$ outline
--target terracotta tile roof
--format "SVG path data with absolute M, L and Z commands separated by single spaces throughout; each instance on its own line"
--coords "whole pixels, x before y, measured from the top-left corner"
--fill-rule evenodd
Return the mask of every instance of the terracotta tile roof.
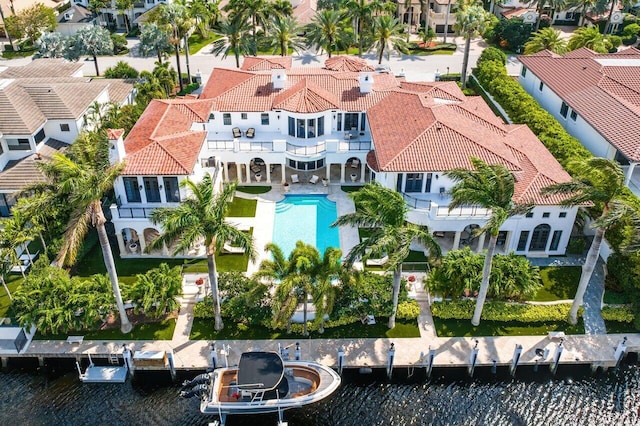
M 297 20 L 298 24 L 305 25 L 311 23 L 312 19 L 315 15 L 317 10 L 317 0 L 297 0 L 294 5 L 293 15 Z M 290 0 L 293 4 L 294 2 Z
M 640 120 L 640 50 L 632 48 L 613 54 L 598 54 L 585 48 L 567 53 L 563 57 L 549 54 L 519 57 L 523 64 L 571 107 L 610 143 L 625 155 L 630 161 L 640 161 L 640 139 L 637 135 L 637 124 Z
M 339 102 L 335 94 L 331 93 L 312 82 L 306 79 L 302 79 L 293 86 L 283 91 L 276 96 L 273 101 L 273 108 L 303 113 L 308 113 L 325 111 L 331 109 L 338 108 Z
M 292 64 L 292 58 L 289 56 L 284 57 L 278 56 L 264 56 L 256 57 L 246 56 L 242 64 L 241 69 L 247 71 L 264 71 L 274 69 L 290 69 Z
M 555 182 L 569 181 L 570 177 L 530 130 L 524 125 L 507 126 L 497 117 L 480 97 L 465 98 L 454 83 L 441 83 L 442 87 L 435 87 L 429 91 L 415 92 L 395 91 L 375 106 L 368 110 L 368 117 L 375 149 L 367 155 L 367 164 L 375 170 L 390 172 L 443 171 L 455 168 L 471 168 L 470 157 L 477 157 L 490 164 L 500 164 L 512 171 L 517 178 L 516 192 L 513 199 L 517 201 L 531 201 L 541 205 L 555 205 L 560 199 L 543 197 L 539 193 L 540 188 Z M 440 93 L 450 95 L 457 90 L 456 101 L 448 101 L 435 97 L 433 102 L 424 102 L 438 88 Z
M 325 61 L 325 68 L 330 70 L 337 71 L 362 72 L 364 71 L 368 72 L 372 72 L 376 69 L 371 65 L 370 65 L 363 59 L 357 57 L 344 55 L 340 55 L 329 58 Z
M 206 123 L 213 104 L 211 100 L 194 100 L 190 99 L 162 100 L 156 99 L 150 103 L 143 114 L 129 133 L 124 142 L 126 154 L 124 175 L 187 175 L 192 173 L 203 144 L 206 138 L 207 131 L 190 131 L 193 123 Z
M 516 8 L 512 8 L 502 11 L 501 14 L 504 18 L 509 19 L 520 17 L 525 14 L 530 10 L 535 12 L 535 9 L 530 9 L 522 7 L 514 7 Z
M 107 129 L 107 138 L 110 140 L 116 140 L 120 138 L 125 132 L 125 130 L 123 129 Z
M 374 74 L 373 91 L 366 94 L 360 93 L 358 78 L 360 74 L 355 72 L 339 72 L 318 68 L 294 68 L 286 72 L 287 78 L 285 89 L 274 89 L 270 72 L 252 72 L 215 68 L 200 98 L 214 99 L 215 103 L 215 109 L 221 111 L 267 111 L 279 108 L 273 106 L 276 101 L 281 102 L 279 95 L 299 85 L 304 79 L 308 88 L 317 95 L 322 91 L 326 94 L 322 97 L 330 104 L 338 103 L 336 107 L 328 106 L 327 109 L 338 108 L 347 111 L 363 111 L 376 104 L 392 90 L 398 88 L 399 84 L 394 77 L 388 74 Z
M 50 138 L 41 145 L 38 151 L 39 158 L 37 154 L 33 154 L 23 159 L 10 161 L 6 166 L 3 171 L 0 171 L 0 190 L 7 191 L 18 191 L 30 184 L 46 181 L 44 177 L 41 173 L 37 165 L 40 162 L 50 160 L 55 153 L 63 152 L 69 145 L 63 142 Z

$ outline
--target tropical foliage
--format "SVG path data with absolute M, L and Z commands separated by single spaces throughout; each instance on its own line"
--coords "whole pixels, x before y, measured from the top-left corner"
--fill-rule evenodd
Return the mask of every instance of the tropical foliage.
M 108 30 L 98 26 L 87 26 L 79 29 L 73 39 L 72 43 L 73 47 L 79 56 L 83 55 L 87 55 L 93 58 L 96 74 L 98 77 L 100 74 L 97 60 L 97 56 L 102 55 L 113 54 L 113 44 Z
M 462 35 L 465 40 L 465 47 L 461 75 L 461 82 L 463 90 L 466 86 L 467 74 L 467 69 L 468 65 L 471 39 L 476 37 L 485 31 L 489 23 L 489 15 L 481 5 L 465 5 L 456 12 L 456 21 L 454 28 L 458 34 Z
M 389 56 L 389 52 L 393 49 L 402 53 L 407 53 L 409 45 L 403 36 L 404 27 L 396 19 L 388 15 L 379 15 L 374 18 L 373 25 L 373 34 L 374 46 L 377 51 L 378 57 L 378 63 L 381 64 L 385 50 Z
M 252 237 L 225 221 L 231 199 L 234 194 L 236 185 L 232 184 L 226 185 L 221 192 L 216 192 L 210 175 L 206 174 L 200 183 L 196 183 L 188 179 L 181 181 L 180 185 L 188 190 L 189 196 L 181 202 L 179 206 L 174 208 L 160 208 L 153 211 L 149 219 L 155 224 L 162 224 L 163 233 L 146 247 L 149 251 L 159 249 L 165 245 L 171 248 L 174 255 L 186 251 L 198 242 L 203 241 L 206 252 L 208 266 L 209 278 L 215 315 L 215 330 L 220 331 L 224 326 L 221 314 L 215 254 L 220 252 L 227 241 L 233 241 L 236 246 L 244 249 L 252 260 L 255 256 Z
M 252 49 L 251 44 L 251 39 L 247 38 L 248 32 L 248 28 L 241 15 L 234 18 L 223 19 L 218 25 L 218 29 L 213 32 L 221 37 L 213 43 L 212 53 L 217 56 L 221 54 L 224 59 L 230 54 L 234 55 L 237 69 L 240 67 L 240 55 L 246 56 L 251 53 Z
M 503 302 L 488 302 L 483 313 L 483 318 L 488 321 L 499 321 L 504 322 L 515 321 L 525 323 L 529 323 L 566 321 L 568 312 L 570 308 L 570 304 L 536 305 L 507 303 Z M 469 318 L 474 310 L 474 302 L 471 300 L 448 300 L 440 302 L 435 302 L 431 306 L 432 315 L 436 318 L 447 319 L 456 319 L 461 320 Z
M 567 48 L 567 44 L 566 40 L 562 39 L 559 31 L 557 31 L 550 27 L 548 27 L 533 33 L 529 41 L 525 45 L 524 54 L 533 54 L 545 50 L 549 50 L 555 53 L 562 54 L 566 52 Z
M 169 35 L 166 28 L 155 23 L 151 22 L 143 25 L 140 36 L 139 52 L 143 57 L 147 57 L 153 54 L 157 55 L 158 62 L 162 65 L 163 57 L 172 51 L 173 47 L 169 41 Z
M 307 42 L 308 46 L 313 47 L 319 50 L 326 52 L 330 59 L 334 51 L 338 50 L 343 43 L 348 38 L 345 24 L 346 14 L 342 11 L 327 9 L 325 10 L 320 10 L 313 18 L 307 34 Z
M 476 205 L 490 210 L 491 214 L 485 225 L 479 229 L 479 233 L 487 233 L 490 238 L 484 262 L 482 280 L 477 300 L 476 308 L 472 320 L 474 327 L 479 324 L 484 302 L 489 288 L 489 283 L 498 234 L 501 226 L 509 217 L 520 214 L 524 214 L 532 208 L 532 204 L 520 204 L 513 201 L 515 186 L 515 180 L 510 171 L 501 165 L 490 165 L 477 158 L 470 158 L 472 169 L 457 168 L 444 173 L 456 183 L 450 190 L 451 195 L 450 210 L 466 205 Z
M 134 301 L 137 310 L 144 312 L 147 317 L 154 318 L 162 318 L 168 313 L 175 311 L 181 306 L 177 298 L 182 294 L 182 279 L 181 268 L 177 266 L 172 268 L 165 263 L 161 263 L 159 267 L 150 270 L 143 274 L 138 274 L 135 284 L 126 292 L 127 298 Z
M 119 79 L 131 79 L 139 77 L 139 72 L 134 68 L 124 61 L 118 61 L 115 66 L 107 68 L 104 73 L 104 78 Z
M 444 256 L 437 267 L 433 268 L 426 282 L 431 293 L 440 295 L 446 298 L 457 298 L 464 294 L 473 295 L 479 291 L 482 278 L 482 272 L 484 256 L 479 253 L 474 253 L 467 247 L 463 249 L 451 251 Z M 539 269 L 531 265 L 526 258 L 511 253 L 507 255 L 496 255 L 493 261 L 487 295 L 491 300 L 529 300 L 542 285 Z
M 301 27 L 297 24 L 296 18 L 276 15 L 267 25 L 267 30 L 266 41 L 273 50 L 274 55 L 279 53 L 282 56 L 287 56 L 290 48 L 295 52 L 299 52 L 305 48 L 304 39 L 298 35 L 301 31 Z
M 12 16 L 5 15 L 4 25 L 6 30 L 13 39 L 19 39 L 26 37 L 30 40 L 31 44 L 35 44 L 36 40 L 44 33 L 54 31 L 57 25 L 56 14 L 53 9 L 46 6 L 42 3 L 35 3 L 34 5 L 18 12 Z
M 342 215 L 331 226 L 350 226 L 371 228 L 371 232 L 368 238 L 354 246 L 345 258 L 345 263 L 350 267 L 357 261 L 388 256 L 388 260 L 384 266 L 385 271 L 393 273 L 392 310 L 389 319 L 389 328 L 394 328 L 401 283 L 402 262 L 408 257 L 411 243 L 415 241 L 425 246 L 431 257 L 440 257 L 441 249 L 426 227 L 416 225 L 407 222 L 406 217 L 408 209 L 400 193 L 386 188 L 378 184 L 368 184 L 358 191 L 349 194 L 356 204 L 356 212 Z
M 606 53 L 613 47 L 609 38 L 599 32 L 597 27 L 583 27 L 575 30 L 568 43 L 567 47 L 570 51 L 578 49 L 582 47 L 586 47 L 598 53 Z

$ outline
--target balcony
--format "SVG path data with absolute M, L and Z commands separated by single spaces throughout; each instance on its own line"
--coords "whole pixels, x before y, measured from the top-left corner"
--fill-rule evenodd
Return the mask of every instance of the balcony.
M 449 195 L 445 193 L 441 194 L 427 193 L 413 193 L 410 195 L 406 193 L 402 193 L 403 198 L 407 206 L 415 210 L 426 213 L 431 220 L 436 220 L 479 218 L 486 219 L 491 215 L 491 210 L 477 206 L 463 206 L 455 208 L 449 211 L 449 206 L 451 199 Z

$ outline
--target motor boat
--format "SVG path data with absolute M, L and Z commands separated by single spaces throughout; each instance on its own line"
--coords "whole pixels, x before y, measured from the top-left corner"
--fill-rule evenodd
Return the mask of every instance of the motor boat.
M 340 386 L 341 377 L 332 369 L 317 363 L 305 361 L 284 361 L 280 354 L 273 352 L 244 352 L 237 367 L 220 368 L 210 372 L 206 390 L 201 393 L 202 402 L 199 409 L 205 414 L 218 414 L 223 422 L 227 414 L 252 414 L 276 412 L 318 402 L 332 394 Z

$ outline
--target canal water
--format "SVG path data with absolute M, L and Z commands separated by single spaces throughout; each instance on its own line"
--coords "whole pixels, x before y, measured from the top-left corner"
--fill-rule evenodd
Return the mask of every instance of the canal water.
M 561 367 L 554 379 L 544 367 L 535 373 L 531 368 L 519 368 L 514 380 L 503 367 L 494 374 L 490 369 L 477 369 L 475 379 L 469 379 L 463 369 L 434 369 L 434 377 L 427 382 L 424 371 L 415 370 L 410 378 L 408 369 L 396 369 L 390 382 L 382 371 L 363 376 L 354 371 L 346 372 L 342 387 L 330 398 L 315 405 L 285 412 L 284 418 L 291 425 L 500 425 L 595 425 L 640 425 L 640 367 L 634 354 L 618 370 L 592 375 L 588 367 Z M 172 384 L 164 374 L 136 374 L 135 379 L 124 384 L 81 384 L 69 365 L 51 365 L 46 374 L 33 368 L 10 368 L 8 372 L 0 373 L 0 425 L 205 425 L 217 417 L 199 415 L 197 399 L 182 399 L 177 396 L 180 386 Z M 277 425 L 277 415 L 228 417 L 226 425 Z M 180 380 L 195 376 L 196 372 L 181 375 Z

